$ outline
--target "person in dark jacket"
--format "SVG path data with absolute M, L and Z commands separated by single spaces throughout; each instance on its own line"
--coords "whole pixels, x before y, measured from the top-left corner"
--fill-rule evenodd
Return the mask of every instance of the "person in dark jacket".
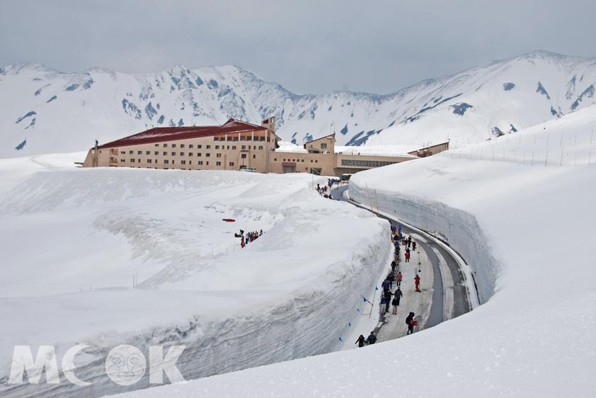
M 377 339 L 377 337 L 375 335 L 374 331 L 371 331 L 371 332 L 366 341 L 368 344 L 372 344 L 376 343 Z
M 365 343 L 365 339 L 366 340 L 364 336 L 362 335 L 360 335 L 355 343 L 356 344 L 357 342 L 359 347 L 363 347 Z
M 414 328 L 410 329 L 410 324 L 414 319 L 415 314 L 414 312 L 410 312 L 408 316 L 406 317 L 405 322 L 408 326 L 407 336 L 408 335 L 412 333 L 413 333 L 413 329 Z
M 394 297 L 392 301 L 393 309 L 393 314 L 396 315 L 397 313 L 397 307 L 399 306 L 401 297 L 403 297 L 403 294 L 400 288 L 398 287 L 394 293 Z
M 390 290 L 386 290 L 384 293 L 385 303 L 386 303 L 385 312 L 389 312 L 389 307 L 391 303 L 391 298 L 392 294 Z

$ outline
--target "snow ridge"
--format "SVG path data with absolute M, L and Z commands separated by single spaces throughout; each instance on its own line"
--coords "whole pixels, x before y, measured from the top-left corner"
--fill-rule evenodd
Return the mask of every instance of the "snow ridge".
M 596 61 L 539 51 L 433 80 L 427 80 L 387 95 L 339 91 L 323 95 L 295 94 L 274 83 L 265 81 L 253 73 L 236 66 L 209 67 L 193 69 L 183 66 L 176 66 L 160 73 L 130 75 L 99 68 L 80 73 L 65 74 L 39 65 L 14 65 L 3 68 L 0 83 L 0 127 L 5 133 L 0 140 L 0 158 L 43 153 L 79 151 L 89 148 L 96 138 L 103 143 L 150 128 L 165 125 L 218 125 L 232 117 L 255 123 L 275 115 L 279 136 L 300 145 L 306 140 L 337 132 L 338 145 L 423 145 L 451 140 L 455 146 L 482 141 L 495 136 L 494 131 L 509 131 L 512 124 L 517 130 L 556 118 L 594 103 L 594 86 L 596 82 Z M 14 121 L 33 111 L 36 116 L 36 123 L 28 126 Z M 18 151 L 13 148 L 25 139 L 28 143 Z

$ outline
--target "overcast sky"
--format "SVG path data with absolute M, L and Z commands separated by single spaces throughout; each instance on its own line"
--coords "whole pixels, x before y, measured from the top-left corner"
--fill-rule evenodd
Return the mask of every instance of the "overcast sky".
M 596 0 L 234 0 L 0 0 L 0 66 L 30 62 L 41 63 L 64 72 L 80 72 L 93 67 L 104 67 L 126 73 L 157 72 L 179 64 L 192 68 L 206 66 L 234 64 L 255 73 L 265 80 L 275 82 L 296 93 L 325 93 L 341 89 L 386 94 L 425 79 L 439 77 L 539 49 L 570 55 L 596 57 Z

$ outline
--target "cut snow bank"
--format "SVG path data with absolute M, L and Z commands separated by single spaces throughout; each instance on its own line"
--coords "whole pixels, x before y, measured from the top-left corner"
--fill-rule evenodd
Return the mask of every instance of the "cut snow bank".
M 438 237 L 449 244 L 451 248 L 457 251 L 471 267 L 473 273 L 474 281 L 477 285 L 480 304 L 485 303 L 494 293 L 496 277 L 499 272 L 497 263 L 492 255 L 486 238 L 474 216 L 461 210 L 453 208 L 443 203 L 391 190 L 384 190 L 382 184 L 372 186 L 376 188 L 369 188 L 367 181 L 357 174 L 350 183 L 350 198 L 356 201 L 393 216 L 408 224 L 416 226 Z
M 92 381 L 92 386 L 79 388 L 65 381 L 59 385 L 39 384 L 1 385 L 2 396 L 52 395 L 69 396 L 98 396 L 149 386 L 148 371 L 142 380 L 130 387 L 122 387 L 109 380 L 103 365 L 109 351 L 120 344 L 131 344 L 147 355 L 150 345 L 187 346 L 176 364 L 186 380 L 323 353 L 339 348 L 339 338 L 361 316 L 353 309 L 362 303 L 361 295 L 373 291 L 378 277 L 391 259 L 388 222 L 345 203 L 324 199 L 313 188 L 313 184 L 327 182 L 308 175 L 262 175 L 257 173 L 121 169 L 78 169 L 36 173 L 0 198 L 0 251 L 5 255 L 0 270 L 0 319 L 11 320 L 0 325 L 0 380 L 9 374 L 14 345 L 30 345 L 35 353 L 39 345 L 55 344 L 58 359 L 75 344 L 88 344 L 76 373 L 80 379 Z M 263 235 L 242 249 L 235 235 L 241 228 L 246 232 L 263 230 Z M 0 165 L 8 167 L 12 160 L 3 160 Z M 223 222 L 223 218 L 234 218 L 236 222 Z
M 544 158 L 552 140 L 569 144 L 566 149 L 577 153 L 577 166 L 557 166 L 510 160 L 461 158 L 447 154 L 358 173 L 350 181 L 350 194 L 369 206 L 399 217 L 426 230 L 441 234 L 468 262 L 475 271 L 483 304 L 471 312 L 437 326 L 404 338 L 368 347 L 247 370 L 131 394 L 127 397 L 322 397 L 355 397 L 388 395 L 438 397 L 592 397 L 596 388 L 596 381 L 591 370 L 596 368 L 596 271 L 593 245 L 596 220 L 596 168 L 590 159 L 591 151 L 579 146 L 589 141 L 596 118 L 596 108 L 593 107 L 537 128 L 530 140 L 526 137 L 520 140 L 533 145 L 534 155 Z M 496 140 L 485 144 L 483 154 L 491 153 Z M 579 127 L 567 130 L 570 122 Z M 514 139 L 506 144 L 515 145 Z

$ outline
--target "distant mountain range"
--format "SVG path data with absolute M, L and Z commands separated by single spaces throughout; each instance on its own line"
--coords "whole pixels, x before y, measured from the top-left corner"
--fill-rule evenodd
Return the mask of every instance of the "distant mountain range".
M 205 67 L 191 70 L 180 65 L 160 73 L 131 75 L 98 68 L 81 73 L 64 73 L 36 64 L 12 65 L 0 69 L 0 157 L 8 157 L 87 150 L 97 138 L 101 144 L 157 126 L 220 125 L 231 117 L 258 124 L 263 119 L 276 115 L 277 132 L 282 139 L 299 143 L 335 132 L 339 145 L 427 145 L 449 140 L 457 146 L 515 132 L 595 103 L 596 59 L 572 57 L 541 51 L 467 70 L 441 79 L 427 80 L 388 95 L 341 91 L 323 95 L 297 95 L 274 83 L 264 81 L 254 74 L 236 66 Z

